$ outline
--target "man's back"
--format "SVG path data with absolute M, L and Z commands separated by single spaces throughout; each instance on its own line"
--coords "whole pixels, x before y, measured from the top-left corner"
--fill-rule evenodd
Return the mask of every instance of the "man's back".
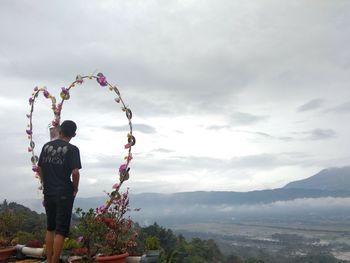
M 38 165 L 42 168 L 42 176 L 44 191 L 44 195 L 51 195 L 72 194 L 73 190 L 73 186 L 70 177 L 73 169 L 77 168 L 81 169 L 79 150 L 77 147 L 65 141 L 60 139 L 56 139 L 45 144 L 40 155 L 39 161 Z

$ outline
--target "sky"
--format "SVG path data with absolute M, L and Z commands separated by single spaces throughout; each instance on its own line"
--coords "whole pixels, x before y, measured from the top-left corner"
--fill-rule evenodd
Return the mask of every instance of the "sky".
M 249 191 L 282 187 L 292 181 L 307 178 L 325 168 L 349 165 L 350 69 L 350 2 L 338 0 L 329 1 L 229 0 L 210 1 L 202 0 L 163 1 L 159 0 L 50 1 L 36 0 L 2 0 L 0 4 L 0 137 L 0 199 L 41 198 L 37 180 L 31 170 L 30 154 L 27 150 L 29 143 L 25 132 L 27 128 L 29 108 L 28 100 L 35 86 L 44 86 L 58 98 L 62 87 L 68 87 L 78 74 L 85 75 L 103 73 L 111 84 L 117 85 L 125 102 L 133 112 L 132 122 L 136 139 L 129 180 L 124 184 L 134 193 L 152 192 L 167 193 L 190 191 Z M 70 98 L 63 107 L 62 119 L 72 119 L 78 123 L 77 136 L 70 142 L 80 148 L 82 164 L 79 197 L 102 196 L 117 180 L 119 167 L 123 161 L 128 122 L 113 94 L 93 80 L 87 80 L 84 84 L 72 89 Z M 49 138 L 48 125 L 53 118 L 48 101 L 41 95 L 35 103 L 33 133 L 36 155 Z

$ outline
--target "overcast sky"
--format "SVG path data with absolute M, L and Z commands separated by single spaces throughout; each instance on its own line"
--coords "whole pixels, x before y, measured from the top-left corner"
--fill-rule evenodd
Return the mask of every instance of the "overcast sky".
M 28 99 L 36 85 L 46 85 L 49 91 L 59 97 L 61 87 L 66 87 L 80 74 L 104 73 L 110 83 L 118 85 L 123 98 L 133 112 L 133 121 L 137 143 L 133 149 L 134 159 L 131 164 L 131 178 L 126 184 L 132 192 L 171 192 L 205 190 L 246 191 L 281 187 L 291 181 L 306 178 L 327 167 L 350 165 L 349 157 L 350 109 L 350 1 L 328 1 L 231 0 L 135 1 L 37 1 L 1 0 L 0 5 L 0 120 L 1 124 L 0 159 L 0 198 L 42 198 L 31 169 L 30 154 L 26 151 L 29 143 L 25 133 L 29 108 Z M 77 137 L 71 141 L 80 148 L 82 161 L 80 197 L 103 195 L 117 181 L 117 171 L 125 153 L 124 147 L 127 131 L 127 120 L 111 92 L 91 80 L 71 91 L 71 98 L 64 106 L 61 119 L 74 119 L 78 125 Z M 34 136 L 38 151 L 49 138 L 47 127 L 52 118 L 49 102 L 41 95 L 35 105 Z

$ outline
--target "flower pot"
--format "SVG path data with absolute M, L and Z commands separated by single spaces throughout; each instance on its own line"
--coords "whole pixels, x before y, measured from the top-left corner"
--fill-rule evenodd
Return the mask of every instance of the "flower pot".
M 39 258 L 43 256 L 44 252 L 44 249 L 42 248 L 35 248 L 27 247 L 23 247 L 21 252 L 25 255 L 31 257 L 35 257 Z
M 26 245 L 17 244 L 15 247 L 16 253 L 15 251 L 15 255 L 16 259 L 20 259 L 21 260 L 26 258 L 26 254 L 25 256 L 22 252 L 22 250 L 25 246 Z
M 148 250 L 145 255 L 144 254 L 141 258 L 141 261 L 139 262 L 144 263 L 154 263 L 158 262 L 158 261 L 160 254 L 160 250 Z
M 82 262 L 83 258 L 82 256 L 70 256 L 67 261 L 69 263 L 73 263 Z
M 141 257 L 142 256 L 128 256 L 126 260 L 126 263 L 140 263 Z
M 10 247 L 6 248 L 0 249 L 0 261 L 3 261 L 9 258 L 15 251 L 15 247 Z
M 96 261 L 100 263 L 126 263 L 126 259 L 129 255 L 128 253 L 124 253 L 124 254 L 108 256 L 98 256 L 96 257 Z

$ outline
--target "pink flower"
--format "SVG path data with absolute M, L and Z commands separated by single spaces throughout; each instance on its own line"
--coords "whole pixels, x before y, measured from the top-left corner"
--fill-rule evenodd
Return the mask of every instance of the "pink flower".
M 132 145 L 131 143 L 127 143 L 129 144 L 125 144 L 124 147 L 126 149 L 130 148 Z
M 107 82 L 106 78 L 102 73 L 98 73 L 97 75 L 98 79 L 97 77 L 97 82 L 102 86 L 107 86 Z
M 33 166 L 32 168 L 33 172 L 39 172 L 39 170 L 38 166 Z
M 127 164 L 122 164 L 119 168 L 119 172 L 123 172 L 126 171 L 127 167 Z
M 47 90 L 44 90 L 43 95 L 44 95 L 46 99 L 47 98 L 51 95 L 50 94 Z
M 34 101 L 35 100 L 31 97 L 30 99 L 29 97 L 29 105 L 33 105 L 32 104 Z
M 104 205 L 99 206 L 101 207 L 96 208 L 96 214 L 101 214 L 105 212 L 106 208 L 106 206 Z
M 26 132 L 28 135 L 32 135 L 32 130 L 31 129 L 27 129 Z
M 129 161 L 133 159 L 131 152 L 129 155 L 124 157 L 124 161 L 125 160 Z
M 34 91 L 38 91 L 38 87 L 36 86 L 34 89 Z
M 62 89 L 62 94 L 63 92 L 66 96 L 67 95 L 69 94 L 69 90 L 64 87 L 60 88 Z
M 117 183 L 115 184 L 114 184 L 112 188 L 114 189 L 118 189 L 119 188 L 119 184 Z
M 69 90 L 63 87 L 62 86 L 62 90 L 60 94 L 60 95 L 63 100 L 68 100 L 70 97 Z

